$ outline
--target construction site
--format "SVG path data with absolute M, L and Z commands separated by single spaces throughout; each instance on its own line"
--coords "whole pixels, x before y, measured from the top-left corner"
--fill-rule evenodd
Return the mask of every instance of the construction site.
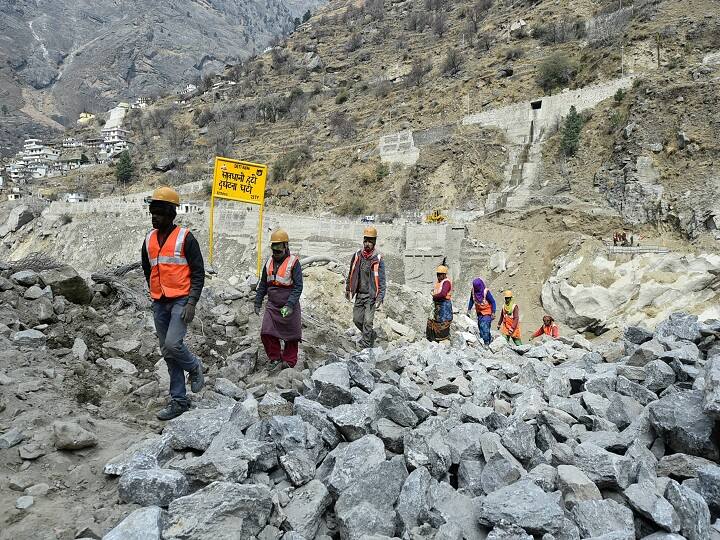
M 626 5 L 590 0 L 575 4 L 573 18 L 550 2 L 345 2 L 332 0 L 266 51 L 227 68 L 193 95 L 160 97 L 124 117 L 132 158 L 129 182 L 121 182 L 114 165 L 98 164 L 82 169 L 87 201 L 35 196 L 34 185 L 0 205 L 0 539 L 235 540 L 683 540 L 720 540 L 720 294 L 718 130 L 720 23 L 713 2 L 636 1 Z M 186 260 L 188 253 L 156 250 L 158 202 L 171 203 L 174 224 L 192 234 L 204 259 L 204 283 L 183 342 L 201 362 L 202 386 L 188 368 L 187 406 L 170 420 L 157 415 L 176 400 L 171 365 L 158 325 L 157 266 Z M 295 366 L 272 359 L 264 339 L 270 303 L 256 293 L 281 282 L 272 271 L 282 229 L 288 235 L 285 257 L 296 256 L 303 290 L 293 310 L 303 333 Z M 217 156 L 268 166 L 260 206 L 214 197 L 213 165 Z M 372 344 L 354 316 L 353 271 L 362 259 L 384 264 L 376 274 Z M 485 340 L 476 279 L 494 296 L 489 339 Z M 78 170 L 57 180 L 59 194 L 78 184 Z M 431 338 L 430 326 L 449 322 L 447 339 Z M 439 319 L 438 296 L 451 307 L 449 318 Z M 500 314 L 520 322 L 510 333 Z M 555 330 L 543 330 L 548 315 Z

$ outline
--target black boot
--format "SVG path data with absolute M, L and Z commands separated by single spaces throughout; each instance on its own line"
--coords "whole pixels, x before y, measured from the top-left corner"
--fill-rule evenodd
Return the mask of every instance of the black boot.
M 191 384 L 191 391 L 194 393 L 198 393 L 204 386 L 204 378 L 203 367 L 202 362 L 198 361 L 198 365 L 195 370 L 190 372 L 189 376 Z
M 189 405 L 184 405 L 175 400 L 171 400 L 169 404 L 164 408 L 158 412 L 156 416 L 160 420 L 165 421 L 170 420 L 179 416 L 189 410 Z

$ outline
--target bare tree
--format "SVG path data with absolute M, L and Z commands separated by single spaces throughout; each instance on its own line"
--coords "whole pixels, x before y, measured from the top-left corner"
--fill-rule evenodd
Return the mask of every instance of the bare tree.
M 406 75 L 405 80 L 407 86 L 420 86 L 425 76 L 431 69 L 430 63 L 422 59 L 415 59 L 412 64 L 410 72 Z
M 451 47 L 447 52 L 443 61 L 441 70 L 443 74 L 448 77 L 453 77 L 459 73 L 462 68 L 464 60 L 461 53 L 456 49 Z
M 337 111 L 332 113 L 328 121 L 329 125 L 336 135 L 343 139 L 348 139 L 354 136 L 356 130 L 354 120 L 343 111 Z
M 441 39 L 447 31 L 447 17 L 444 12 L 439 12 L 434 15 L 432 26 L 433 32 Z

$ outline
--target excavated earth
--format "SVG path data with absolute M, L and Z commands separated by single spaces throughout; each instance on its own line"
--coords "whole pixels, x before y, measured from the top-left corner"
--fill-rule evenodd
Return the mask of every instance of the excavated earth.
M 254 280 L 210 280 L 188 342 L 206 363 L 207 387 L 193 397 L 193 410 L 163 425 L 153 415 L 165 400 L 167 378 L 143 295 L 127 294 L 143 288 L 137 269 L 105 283 L 87 283 L 70 267 L 28 270 L 14 263 L 0 270 L 2 365 L 0 372 L 0 468 L 1 539 L 313 539 L 628 539 L 703 540 L 720 536 L 720 440 L 715 420 L 720 416 L 720 321 L 698 322 L 696 317 L 676 312 L 654 329 L 627 327 L 621 340 L 597 345 L 578 335 L 511 348 L 497 335 L 489 348 L 479 346 L 468 332 L 456 332 L 449 343 L 434 344 L 383 333 L 377 348 L 355 351 L 354 335 L 314 306 L 306 310 L 304 351 L 299 368 L 270 373 L 256 339 L 259 321 L 250 314 Z

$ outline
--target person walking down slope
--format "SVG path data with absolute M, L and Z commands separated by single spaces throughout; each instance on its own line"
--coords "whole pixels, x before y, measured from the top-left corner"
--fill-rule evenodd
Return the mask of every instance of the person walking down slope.
M 374 329 L 374 318 L 376 310 L 383 304 L 386 290 L 385 265 L 382 255 L 376 249 L 376 245 L 378 233 L 375 227 L 369 226 L 363 230 L 363 248 L 354 254 L 351 259 L 349 272 L 346 282 L 345 296 L 348 301 L 354 300 L 353 315 L 354 325 L 363 333 L 358 345 L 362 348 L 373 347 L 377 335 Z
M 490 331 L 492 322 L 495 316 L 496 308 L 496 303 L 494 297 L 480 277 L 473 279 L 471 295 L 468 304 L 468 316 L 470 316 L 471 311 L 474 306 L 477 317 L 479 333 L 486 346 L 490 344 L 491 340 L 491 336 Z
M 299 343 L 302 337 L 300 298 L 303 288 L 302 270 L 298 257 L 290 253 L 288 232 L 277 228 L 271 235 L 271 244 L 272 254 L 267 260 L 257 287 L 254 308 L 255 315 L 259 315 L 266 294 L 268 298 L 263 318 L 260 337 L 267 355 L 272 364 L 271 369 L 282 368 L 282 361 L 289 367 L 294 367 L 298 359 Z M 281 339 L 284 343 L 283 349 Z
M 502 307 L 498 324 L 498 328 L 505 337 L 508 342 L 512 341 L 516 345 L 521 345 L 520 314 L 519 307 L 515 304 L 512 291 L 507 290 L 503 292 L 504 300 L 504 304 Z
M 161 350 L 169 372 L 171 400 L 167 406 L 156 414 L 159 420 L 169 420 L 186 412 L 191 404 L 186 395 L 185 371 L 189 373 L 192 392 L 198 393 L 204 386 L 203 366 L 200 360 L 190 352 L 183 341 L 187 328 L 195 316 L 195 307 L 200 298 L 204 283 L 204 262 L 198 242 L 189 230 L 175 225 L 176 210 L 180 202 L 178 193 L 170 187 L 159 187 L 153 192 L 149 206 L 153 228 L 147 235 L 141 250 L 141 263 L 151 296 L 155 327 Z
M 543 325 L 534 332 L 531 339 L 544 335 L 549 336 L 555 339 L 559 338 L 559 327 L 555 323 L 553 318 L 549 315 L 543 315 Z
M 453 318 L 452 299 L 452 282 L 447 276 L 449 271 L 448 267 L 443 264 L 437 267 L 436 272 L 437 279 L 434 285 L 432 293 L 433 303 L 433 315 L 432 319 L 428 319 L 426 331 L 426 336 L 428 340 L 437 342 L 449 339 L 450 331 L 450 326 Z

